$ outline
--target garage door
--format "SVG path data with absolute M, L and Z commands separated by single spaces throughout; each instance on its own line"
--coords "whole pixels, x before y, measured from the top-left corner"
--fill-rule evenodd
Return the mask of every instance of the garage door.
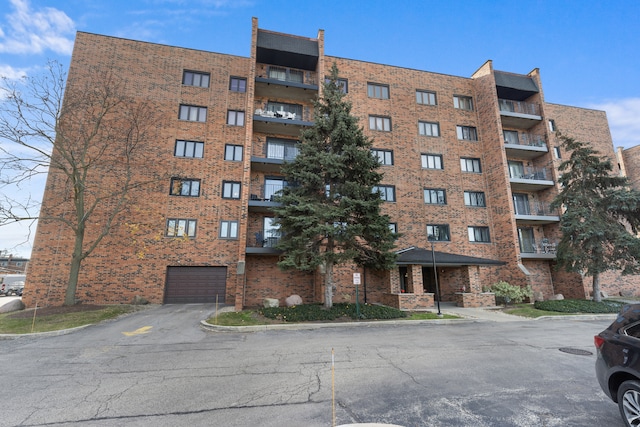
M 217 298 L 217 303 L 224 303 L 226 292 L 226 267 L 167 267 L 167 274 L 164 302 L 168 304 L 175 303 L 215 303 Z

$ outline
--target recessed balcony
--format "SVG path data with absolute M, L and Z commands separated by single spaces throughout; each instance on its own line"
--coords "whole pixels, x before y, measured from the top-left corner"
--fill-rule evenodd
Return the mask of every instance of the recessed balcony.
M 256 75 L 255 80 L 256 84 L 255 89 L 255 96 L 269 98 L 284 98 L 297 101 L 305 102 L 310 102 L 316 98 L 318 94 L 319 87 L 317 79 L 317 73 L 308 71 L 284 67 L 266 66 Z
M 535 168 L 531 167 L 521 168 L 514 168 L 510 167 L 510 184 L 513 191 L 536 192 L 548 188 L 553 187 L 555 184 L 551 178 L 551 174 L 544 168 Z
M 521 129 L 529 129 L 541 121 L 540 108 L 538 104 L 522 101 L 503 99 L 499 99 L 499 107 L 503 126 Z
M 548 149 L 544 136 L 524 132 L 510 131 L 504 131 L 505 144 L 505 148 L 507 156 L 513 158 L 517 158 L 531 160 L 547 153 Z
M 552 210 L 549 205 L 550 204 L 540 202 L 532 203 L 530 206 L 529 203 L 514 203 L 514 214 L 518 225 L 542 225 L 554 223 L 557 223 L 561 220 L 557 210 Z

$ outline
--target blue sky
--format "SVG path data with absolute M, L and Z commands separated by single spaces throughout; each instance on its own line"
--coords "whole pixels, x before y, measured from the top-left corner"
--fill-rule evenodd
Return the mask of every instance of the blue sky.
M 0 0 L 0 75 L 10 78 L 37 73 L 50 58 L 68 65 L 76 30 L 249 57 L 252 16 L 258 17 L 260 28 L 315 38 L 319 29 L 325 30 L 325 54 L 464 77 L 468 77 L 487 60 L 492 60 L 497 70 L 524 73 L 540 68 L 546 102 L 606 110 L 615 146 L 630 147 L 640 144 L 640 0 L 530 0 L 526 1 L 488 0 L 327 0 L 321 1 L 231 0 Z M 1 227 L 0 248 L 27 257 L 32 249 L 24 227 Z M 41 198 L 42 186 L 35 182 L 32 197 Z

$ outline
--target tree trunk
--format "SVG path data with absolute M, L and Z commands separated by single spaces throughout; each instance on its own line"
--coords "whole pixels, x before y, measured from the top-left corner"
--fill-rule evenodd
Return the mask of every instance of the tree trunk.
M 84 237 L 84 227 L 83 223 L 76 232 L 74 247 L 67 286 L 65 294 L 64 306 L 71 306 L 76 304 L 76 293 L 80 269 L 83 258 L 83 251 L 82 253 Z
M 325 269 L 325 295 L 324 308 L 328 309 L 332 308 L 333 284 L 333 261 L 327 261 Z
M 593 301 L 596 302 L 601 302 L 602 299 L 601 295 L 599 279 L 599 273 L 595 272 L 593 276 Z

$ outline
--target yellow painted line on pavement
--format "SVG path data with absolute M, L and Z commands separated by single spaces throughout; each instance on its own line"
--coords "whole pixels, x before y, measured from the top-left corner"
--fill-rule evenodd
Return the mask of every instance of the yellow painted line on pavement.
M 126 336 L 132 336 L 144 334 L 149 333 L 152 328 L 152 326 L 145 326 L 131 332 L 121 332 Z

